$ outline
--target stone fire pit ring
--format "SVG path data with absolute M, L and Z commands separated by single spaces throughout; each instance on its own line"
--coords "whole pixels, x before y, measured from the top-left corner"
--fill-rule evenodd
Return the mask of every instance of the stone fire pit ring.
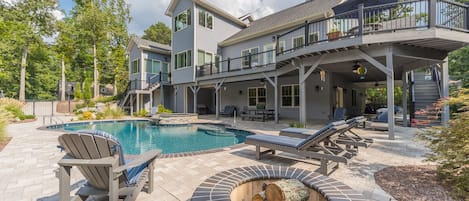
M 368 199 L 364 198 L 362 194 L 354 190 L 350 187 L 341 182 L 318 173 L 302 169 L 282 166 L 263 166 L 255 166 L 243 167 L 232 169 L 218 173 L 207 179 L 196 188 L 190 200 L 194 201 L 221 200 L 229 201 L 231 193 L 234 189 L 243 184 L 257 180 L 280 179 L 297 179 L 305 185 L 321 194 L 326 200 L 333 201 L 363 201 Z

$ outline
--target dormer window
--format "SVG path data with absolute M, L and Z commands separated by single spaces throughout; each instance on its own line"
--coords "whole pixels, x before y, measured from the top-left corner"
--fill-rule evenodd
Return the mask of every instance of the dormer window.
M 176 16 L 175 19 L 175 23 L 174 27 L 176 32 L 184 29 L 191 25 L 191 14 L 190 9 L 186 9 L 188 10 L 183 11 Z
M 213 29 L 213 15 L 210 13 L 204 10 L 199 10 L 199 25 L 205 27 L 209 29 Z

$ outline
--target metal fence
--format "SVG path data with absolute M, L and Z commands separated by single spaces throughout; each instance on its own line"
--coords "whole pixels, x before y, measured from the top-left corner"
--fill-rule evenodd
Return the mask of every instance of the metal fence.
M 70 101 L 65 101 L 63 102 L 55 100 L 26 100 L 25 104 L 22 109 L 23 112 L 27 115 L 35 115 L 36 117 L 47 116 L 54 116 L 59 115 L 68 114 L 73 112 L 73 106 L 72 108 L 73 103 Z

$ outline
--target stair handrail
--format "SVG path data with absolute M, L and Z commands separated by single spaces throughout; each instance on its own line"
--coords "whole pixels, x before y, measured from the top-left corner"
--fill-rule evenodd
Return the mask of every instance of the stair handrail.
M 123 107 L 120 105 L 124 104 L 122 102 L 124 101 L 125 97 L 130 90 L 131 84 L 131 83 L 130 81 L 127 85 L 126 90 L 122 93 L 122 97 L 119 101 L 118 106 L 119 106 Z
M 435 75 L 435 80 L 437 85 L 439 96 L 441 99 L 443 96 L 441 85 L 440 73 L 435 65 L 432 69 L 433 71 L 434 77 Z

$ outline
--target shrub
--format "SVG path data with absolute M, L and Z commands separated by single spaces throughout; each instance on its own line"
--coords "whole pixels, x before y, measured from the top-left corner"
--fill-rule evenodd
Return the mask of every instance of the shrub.
M 137 114 L 136 112 L 136 116 L 139 117 L 147 117 L 145 116 L 149 113 L 144 109 L 141 109 Z
M 448 104 L 452 108 L 455 113 L 452 114 L 454 118 L 449 123 L 449 127 L 434 127 L 424 132 L 425 136 L 429 136 L 430 144 L 429 146 L 434 153 L 429 158 L 430 161 L 438 162 L 439 165 L 437 170 L 438 176 L 443 185 L 450 187 L 452 190 L 452 194 L 457 198 L 461 198 L 465 200 L 469 200 L 469 172 L 469 119 L 469 94 L 467 89 L 460 91 L 459 96 L 450 98 L 447 100 L 442 100 L 439 105 Z
M 159 114 L 163 113 L 172 114 L 173 112 L 173 111 L 164 107 L 164 105 L 160 104 L 158 106 L 158 112 Z
M 7 125 L 11 118 L 11 114 L 7 111 L 6 110 L 4 106 L 0 105 L 0 141 L 3 141 L 6 136 L 6 132 L 5 130 Z
M 102 119 L 120 119 L 125 115 L 124 111 L 120 108 L 112 108 L 108 105 L 107 104 L 103 111 L 97 114 L 97 119 L 99 115 L 99 117 L 102 117 Z
M 0 101 L 0 106 L 2 106 L 5 111 L 6 112 L 10 114 L 9 116 L 9 120 L 12 121 L 16 120 L 17 119 L 22 120 L 29 119 L 33 119 L 36 117 L 33 115 L 25 115 L 23 111 L 22 112 L 23 103 L 17 100 L 9 98 L 1 98 Z
M 96 101 L 96 102 L 103 103 L 107 103 L 117 100 L 117 96 L 101 96 L 103 97 L 99 97 Z
M 295 122 L 291 123 L 288 125 L 293 128 L 306 128 L 306 125 L 301 123 Z
M 92 112 L 88 111 L 84 112 L 83 113 L 81 116 L 80 118 L 79 116 L 79 120 L 91 120 L 95 118 L 93 118 L 94 114 Z
M 74 94 L 74 98 L 77 100 L 79 100 L 83 98 L 83 94 L 81 88 L 81 84 L 77 83 L 75 87 Z

